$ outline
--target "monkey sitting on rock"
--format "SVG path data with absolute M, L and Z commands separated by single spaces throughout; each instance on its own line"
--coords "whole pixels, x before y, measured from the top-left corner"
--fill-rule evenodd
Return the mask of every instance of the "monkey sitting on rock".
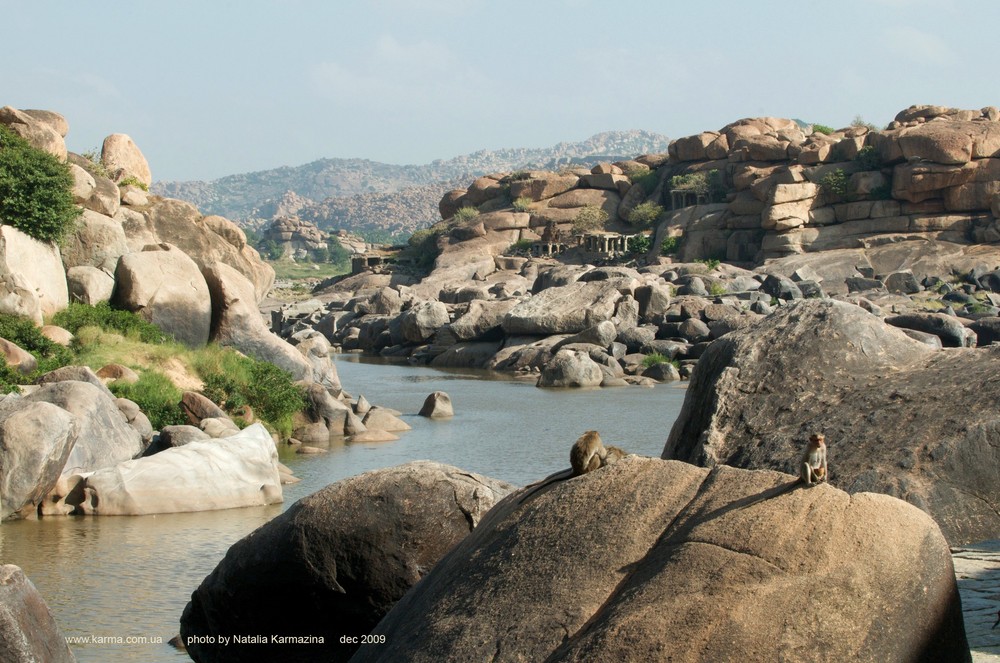
M 570 460 L 573 476 L 579 476 L 604 466 L 611 465 L 627 455 L 622 449 L 614 446 L 605 447 L 597 431 L 587 431 L 572 446 L 570 454 Z
M 519 501 L 522 502 L 538 491 L 554 482 L 579 476 L 614 463 L 628 455 L 624 450 L 614 446 L 604 446 L 599 434 L 595 431 L 586 431 L 573 445 L 570 452 L 570 459 L 571 469 L 558 472 L 538 482 L 528 485 L 524 495 Z
M 807 485 L 824 481 L 828 478 L 827 457 L 827 448 L 825 442 L 825 436 L 821 433 L 816 433 L 810 436 L 809 441 L 801 456 L 799 463 L 800 479 Z

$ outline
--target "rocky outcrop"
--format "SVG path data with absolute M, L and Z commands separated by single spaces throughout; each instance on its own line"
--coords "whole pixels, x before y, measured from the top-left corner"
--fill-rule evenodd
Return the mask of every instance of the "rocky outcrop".
M 213 263 L 202 269 L 211 295 L 212 313 L 212 338 L 221 345 L 230 346 L 244 353 L 264 361 L 268 361 L 289 372 L 298 380 L 312 380 L 313 367 L 295 348 L 271 332 L 264 323 L 257 308 L 254 285 L 236 269 L 225 263 Z
M 447 393 L 440 391 L 436 391 L 427 396 L 418 414 L 421 416 L 433 419 L 448 418 L 454 416 L 454 411 L 452 401 L 450 397 Z
M 24 403 L 18 396 L 7 396 L 0 403 L 0 521 L 16 515 L 23 509 L 27 512 L 32 512 L 56 483 L 75 443 L 78 423 L 75 416 L 54 404 L 43 402 Z
M 116 182 L 131 178 L 136 180 L 148 187 L 152 184 L 152 177 L 149 164 L 139 148 L 127 134 L 111 134 L 104 139 L 101 152 L 101 162 Z
M 300 501 L 256 532 L 231 546 L 224 559 L 194 593 L 181 618 L 181 634 L 190 656 L 198 663 L 232 661 L 346 661 L 356 649 L 358 637 L 367 633 L 403 594 L 421 579 L 452 546 L 466 537 L 490 508 L 514 488 L 508 484 L 436 463 L 424 461 L 362 474 L 336 483 Z M 204 644 L 190 638 L 209 636 L 255 635 L 269 633 L 264 643 Z M 270 634 L 289 637 L 300 635 L 323 637 L 323 644 L 272 644 Z
M 327 247 L 327 234 L 312 224 L 297 217 L 285 217 L 277 218 L 270 224 L 262 230 L 261 235 L 263 241 L 272 241 L 281 247 L 284 257 L 295 259 L 305 258 L 309 256 L 310 252 Z
M 18 110 L 8 105 L 0 109 L 0 123 L 10 128 L 35 148 L 43 150 L 64 161 L 67 159 L 67 151 L 64 138 L 68 130 L 65 119 L 61 115 L 47 111 L 25 110 Z
M 578 333 L 614 316 L 617 303 L 622 296 L 615 282 L 596 281 L 584 283 L 578 282 L 560 287 L 549 288 L 515 306 L 504 318 L 502 325 L 505 332 L 512 335 L 521 334 L 545 335 Z
M 40 242 L 11 226 L 1 225 L 0 230 L 0 312 L 26 317 L 33 320 L 40 326 L 44 316 L 49 316 L 68 305 L 68 293 L 65 274 L 58 247 L 50 243 Z
M 76 659 L 71 652 L 46 603 L 33 584 L 19 567 L 10 564 L 0 565 L 0 659 L 6 663 L 75 663 Z
M 453 660 L 684 660 L 689 661 L 854 659 L 875 661 L 970 660 L 949 548 L 934 522 L 917 508 L 887 496 L 867 493 L 852 496 L 829 485 L 801 489 L 789 474 L 718 467 L 710 471 L 682 463 L 632 457 L 581 477 L 523 490 L 506 498 L 413 589 L 390 611 L 373 632 L 380 644 L 363 646 L 352 661 L 438 661 L 443 651 Z
M 169 244 L 147 246 L 144 250 L 123 256 L 115 273 L 116 286 L 113 298 L 114 302 L 125 309 L 136 312 L 148 321 L 156 325 L 181 342 L 191 347 L 199 347 L 208 343 L 212 320 L 212 303 L 208 287 L 197 264 L 181 250 Z
M 238 434 L 223 438 L 190 442 L 180 447 L 166 449 L 154 455 L 105 467 L 85 476 L 81 485 L 82 502 L 75 504 L 72 499 L 66 501 L 82 513 L 92 515 L 139 515 L 224 509 L 280 503 L 283 499 L 278 467 L 277 452 L 272 437 L 261 424 L 254 424 Z
M 241 246 L 240 238 L 242 234 L 235 225 L 219 218 L 205 217 L 192 205 L 176 200 L 151 197 L 149 205 L 140 212 L 134 212 L 120 217 L 131 251 L 141 251 L 146 245 L 168 243 L 177 247 L 191 258 L 202 269 L 215 262 L 225 263 L 240 273 L 253 284 L 256 302 L 263 298 L 270 289 L 274 280 L 274 270 L 261 259 L 255 249 L 245 244 L 245 235 Z
M 681 412 L 665 445 L 663 456 L 712 467 L 719 464 L 793 471 L 802 446 L 813 431 L 825 433 L 829 448 L 831 482 L 849 492 L 878 491 L 904 499 L 932 514 L 951 544 L 984 540 L 1000 529 L 996 507 L 1000 500 L 993 477 L 993 448 L 998 430 L 992 375 L 999 367 L 1000 357 L 994 348 L 934 350 L 857 306 L 833 301 L 805 302 L 779 310 L 749 331 L 736 331 L 709 345 L 695 371 Z
M 74 380 L 66 380 L 46 384 L 22 399 L 24 403 L 51 403 L 72 415 L 76 420 L 75 441 L 62 469 L 62 474 L 68 474 L 92 471 L 133 458 L 141 454 L 144 448 L 141 436 L 129 423 L 118 407 L 114 397 L 91 384 Z
M 125 234 L 119 222 L 106 215 L 90 210 L 84 210 L 73 231 L 61 246 L 61 257 L 65 270 L 80 266 L 94 267 L 110 275 L 114 274 L 120 257 L 129 252 Z

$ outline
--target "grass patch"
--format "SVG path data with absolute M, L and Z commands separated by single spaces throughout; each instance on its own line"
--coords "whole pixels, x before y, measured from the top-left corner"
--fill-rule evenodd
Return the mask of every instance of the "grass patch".
M 154 369 L 147 369 L 141 373 L 138 382 L 131 384 L 120 381 L 111 382 L 108 387 L 116 396 L 134 401 L 147 416 L 155 430 L 161 430 L 164 426 L 186 424 L 187 418 L 180 405 L 182 392 L 171 380 L 162 373 Z
M 60 326 L 75 334 L 85 327 L 97 327 L 105 331 L 114 332 L 151 344 L 159 344 L 171 341 L 172 337 L 161 329 L 132 312 L 112 308 L 107 302 L 93 306 L 77 303 L 73 303 L 67 308 L 55 314 L 52 319 L 52 324 Z
M 287 280 L 300 280 L 313 278 L 318 279 L 324 279 L 348 273 L 350 269 L 341 265 L 330 263 L 325 263 L 283 260 L 269 261 L 269 263 L 275 271 L 276 279 Z
M 642 365 L 645 369 L 655 365 L 663 363 L 672 363 L 669 357 L 660 353 L 653 353 L 645 356 L 642 361 Z
M 533 201 L 530 197 L 522 196 L 513 200 L 512 205 L 513 210 L 517 212 L 528 212 Z
M 289 373 L 269 363 L 244 356 L 234 350 L 213 344 L 193 349 L 177 342 L 133 313 L 115 310 L 105 305 L 94 307 L 76 304 L 53 317 L 53 322 L 67 328 L 76 335 L 71 349 L 49 342 L 29 320 L 0 315 L 0 335 L 16 343 L 39 359 L 39 370 L 27 377 L 0 360 L 0 393 L 15 391 L 18 385 L 31 383 L 36 375 L 70 364 L 89 366 L 95 371 L 108 364 L 117 363 L 133 369 L 141 376 L 136 384 L 112 383 L 108 386 L 117 395 L 135 401 L 146 414 L 155 428 L 186 421 L 179 404 L 184 388 L 172 380 L 202 384 L 201 392 L 234 415 L 245 405 L 249 405 L 259 419 L 286 437 L 291 434 L 292 416 L 306 406 L 304 394 Z

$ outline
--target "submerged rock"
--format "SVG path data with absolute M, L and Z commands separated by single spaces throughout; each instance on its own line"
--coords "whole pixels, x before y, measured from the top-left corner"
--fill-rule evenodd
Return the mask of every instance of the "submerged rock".
M 425 417 L 432 418 L 448 418 L 454 416 L 454 412 L 450 396 L 446 392 L 436 391 L 429 395 L 425 400 L 421 409 L 418 414 Z

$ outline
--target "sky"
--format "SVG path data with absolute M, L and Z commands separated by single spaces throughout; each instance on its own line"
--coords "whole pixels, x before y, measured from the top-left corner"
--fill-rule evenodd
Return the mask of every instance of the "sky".
M 79 153 L 98 148 L 109 133 L 128 133 L 146 156 L 155 180 L 196 180 L 302 164 L 323 158 L 364 158 L 395 164 L 423 164 L 485 149 L 544 147 L 610 130 L 643 129 L 676 138 L 718 128 L 743 117 L 779 116 L 843 128 L 858 116 L 881 127 L 911 104 L 934 104 L 971 109 L 1000 104 L 1000 83 L 993 54 L 1000 11 L 997 0 L 698 0 L 171 0 L 91 0 L 0 0 L 0 30 L 5 58 L 0 71 L 0 105 L 57 111 L 69 120 L 68 148 Z

